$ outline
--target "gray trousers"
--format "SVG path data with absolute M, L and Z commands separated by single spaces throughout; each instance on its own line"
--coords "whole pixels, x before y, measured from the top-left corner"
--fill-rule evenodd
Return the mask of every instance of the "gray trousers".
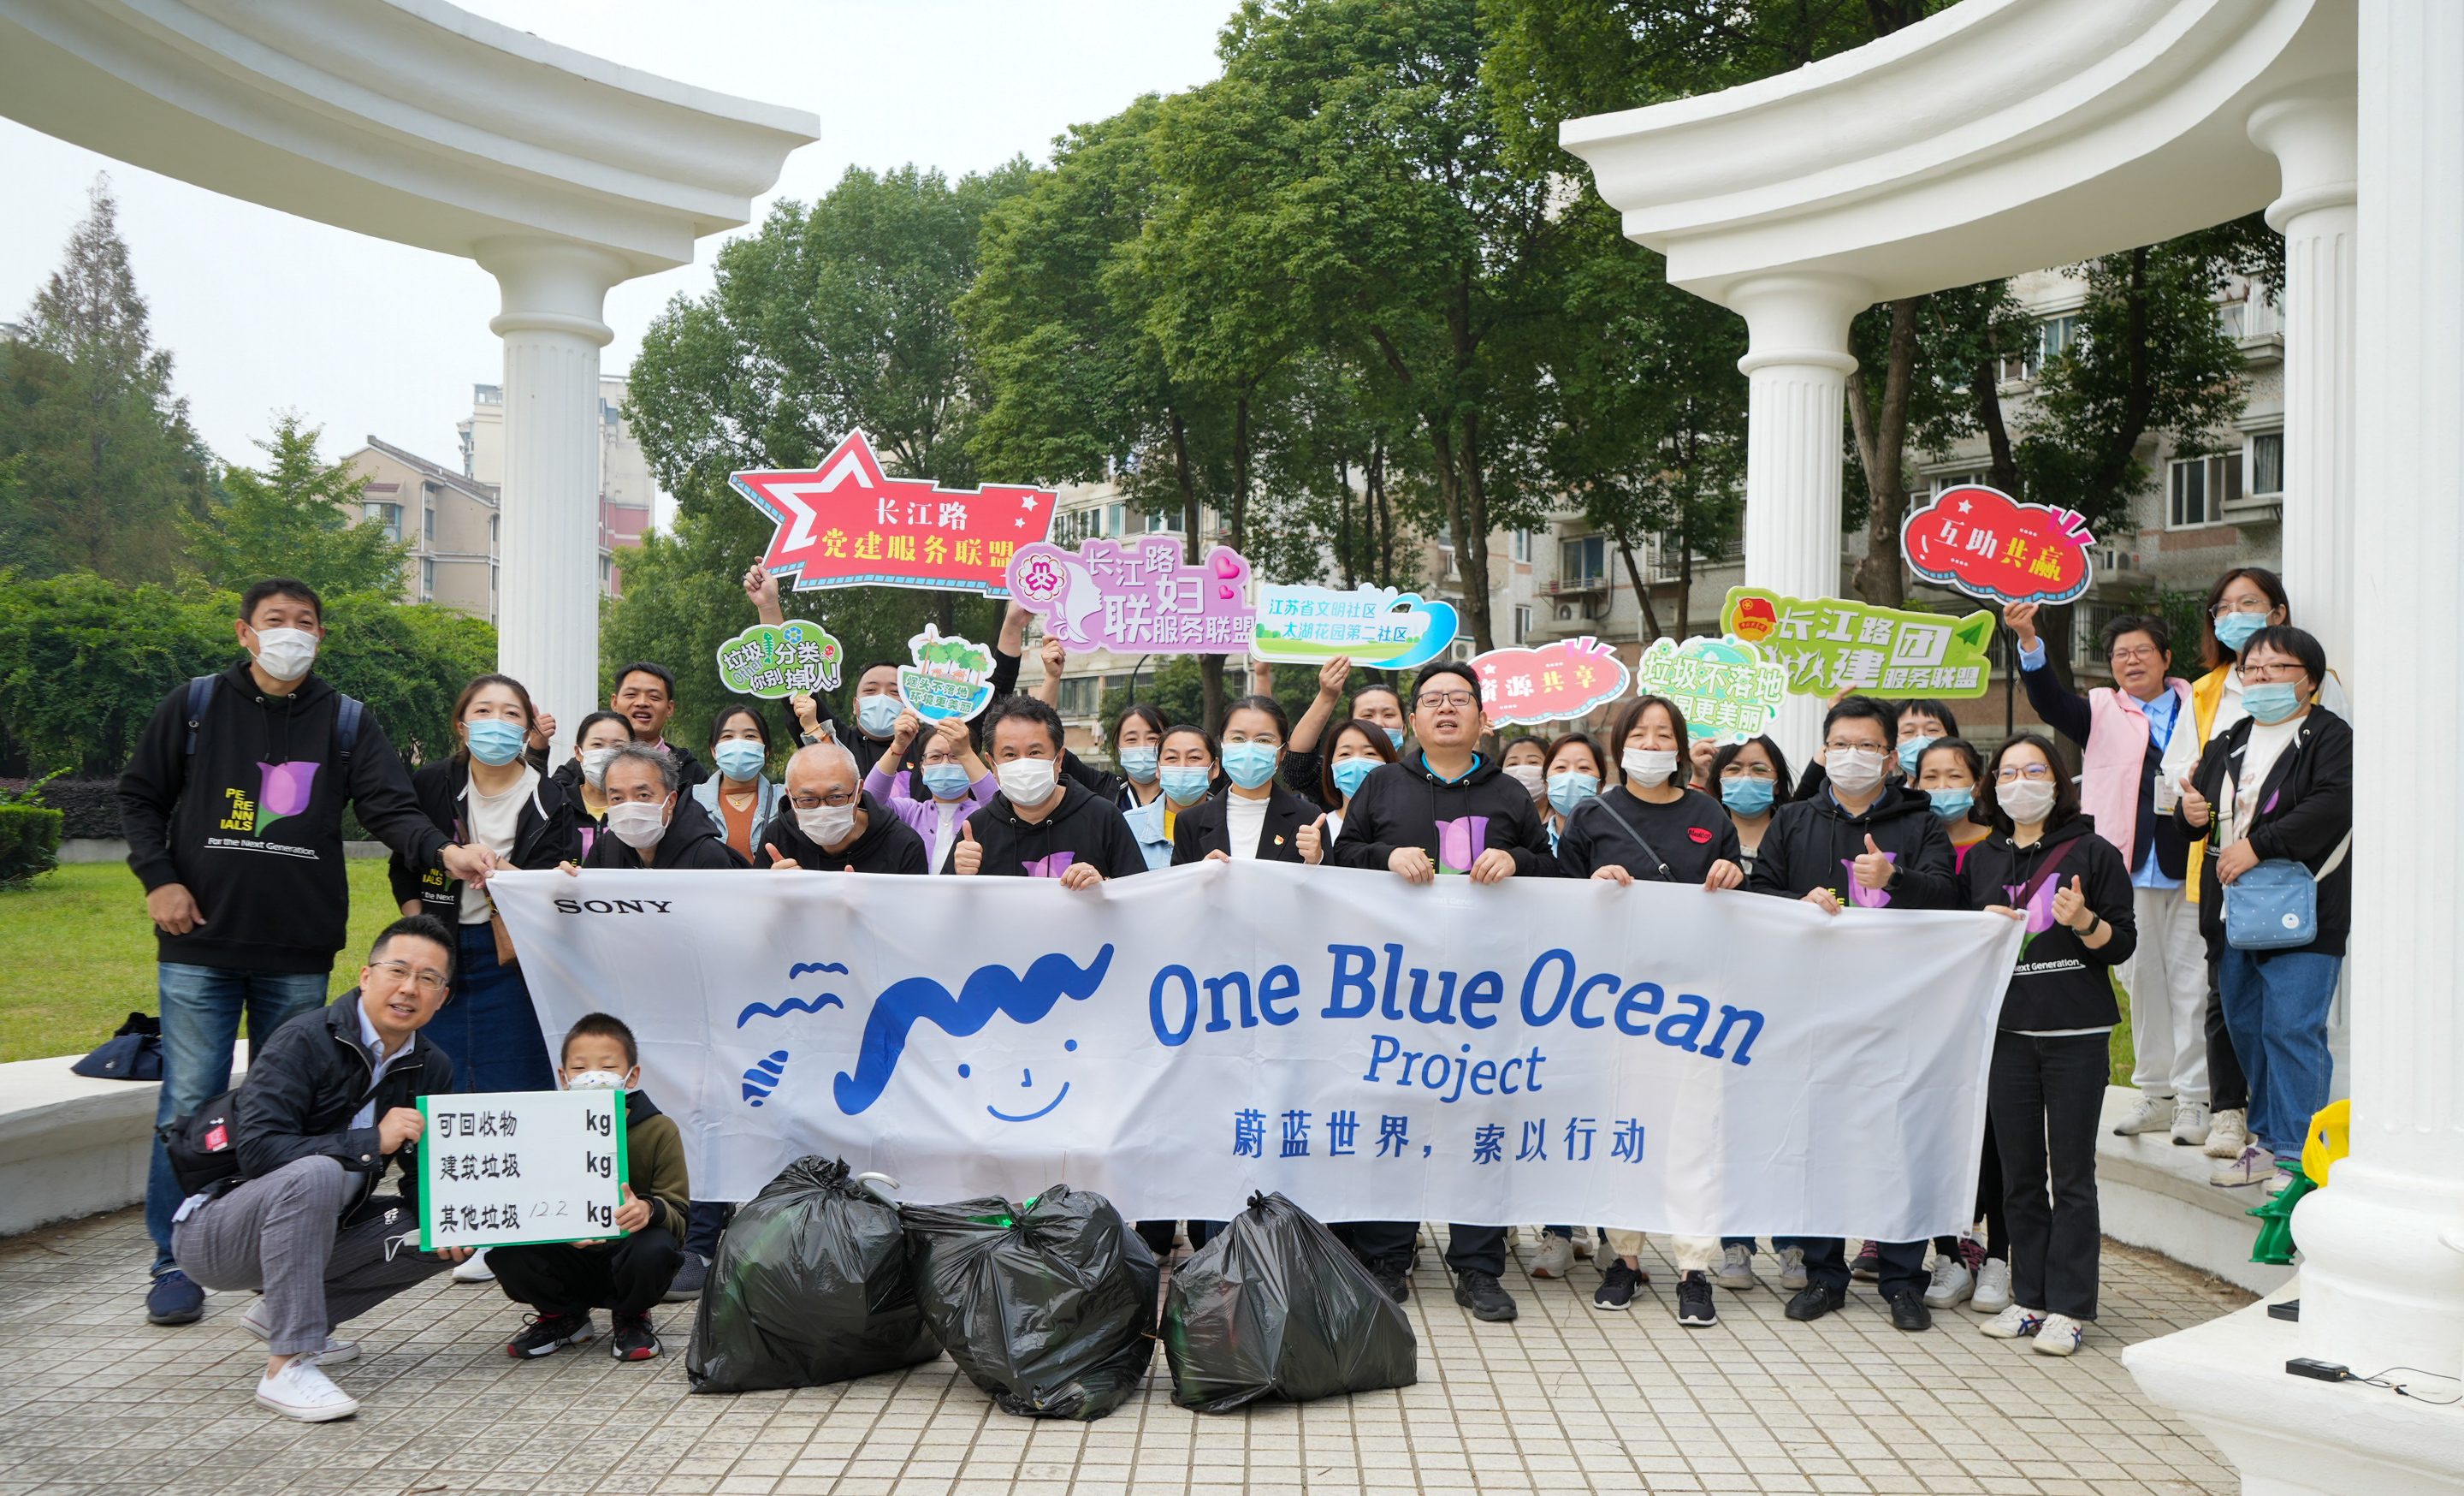
M 181 1268 L 201 1284 L 218 1290 L 263 1289 L 273 1355 L 321 1351 L 331 1329 L 449 1266 L 445 1260 L 417 1251 L 417 1217 L 398 1200 L 375 1202 L 375 1213 L 357 1226 L 340 1229 L 340 1218 L 360 1182 L 331 1157 L 301 1158 L 210 1201 L 173 1227 L 173 1248 Z

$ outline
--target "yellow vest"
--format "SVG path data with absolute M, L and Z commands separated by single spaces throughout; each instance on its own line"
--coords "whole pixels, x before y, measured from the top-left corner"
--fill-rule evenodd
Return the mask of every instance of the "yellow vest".
M 2191 685 L 2191 701 L 2197 743 L 2202 754 L 2211 736 L 2211 726 L 2223 695 L 2230 666 L 2215 668 Z M 2186 898 L 2192 904 L 2199 903 L 2202 871 L 2207 843 L 2204 837 L 2189 842 L 2185 872 Z

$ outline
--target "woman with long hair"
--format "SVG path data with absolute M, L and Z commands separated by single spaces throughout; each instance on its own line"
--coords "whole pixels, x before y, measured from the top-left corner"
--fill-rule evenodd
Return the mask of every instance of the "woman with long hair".
M 779 810 L 780 785 L 766 776 L 771 751 L 769 726 L 750 704 L 732 703 L 721 707 L 714 718 L 709 746 L 715 772 L 689 792 L 722 830 L 726 844 L 752 862 L 759 832 Z

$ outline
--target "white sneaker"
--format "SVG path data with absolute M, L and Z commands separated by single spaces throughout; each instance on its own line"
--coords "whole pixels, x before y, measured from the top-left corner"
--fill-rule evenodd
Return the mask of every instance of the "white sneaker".
M 2170 1130 L 2171 1139 L 2176 1146 L 2192 1147 L 2203 1146 L 2207 1141 L 2213 1123 L 2208 1103 L 2184 1099 L 2178 1102 Z
M 1988 1258 L 1978 1271 L 1972 1296 L 1967 1306 L 1973 1312 L 1984 1314 L 1997 1314 L 2012 1306 L 2011 1270 L 2007 1261 Z
M 2040 1354 L 2068 1357 L 2078 1350 L 2083 1335 L 2083 1326 L 2079 1322 L 2063 1314 L 2050 1314 L 2044 1317 L 2036 1332 L 2034 1350 Z
M 337 1364 L 358 1359 L 361 1350 L 355 1342 L 335 1339 L 328 1333 L 322 1351 L 308 1353 L 303 1358 L 312 1361 Z M 270 1320 L 266 1313 L 264 1301 L 260 1296 L 241 1315 L 241 1325 L 262 1341 L 270 1341 L 272 1333 Z
M 2246 1109 L 2229 1108 L 2213 1111 L 2204 1151 L 2206 1156 L 2229 1160 L 2237 1158 L 2240 1152 L 2249 1143 Z
M 1574 1260 L 1574 1247 L 1572 1239 L 1543 1232 L 1540 1247 L 1530 1260 L 1529 1273 L 1535 1279 L 1564 1279 L 1571 1272 Z
M 2112 1128 L 2114 1135 L 2128 1136 L 2164 1129 L 2171 1126 L 2176 1109 L 2174 1097 L 2143 1094 L 2124 1118 Z
M 1993 1338 L 2008 1339 L 2021 1338 L 2037 1334 L 2047 1322 L 2048 1317 L 2043 1311 L 2026 1308 L 2014 1304 L 2003 1309 L 1997 1316 L 1979 1327 L 1981 1333 Z
M 2272 1198 L 2283 1193 L 2293 1183 L 2293 1175 L 2288 1172 L 2280 1169 L 2275 1172 L 2275 1176 L 2263 1182 L 2262 1188 L 2265 1195 Z
M 260 1380 L 253 1398 L 259 1404 L 284 1416 L 304 1422 L 322 1422 L 351 1417 L 359 1411 L 360 1403 L 334 1384 L 318 1366 L 316 1356 L 300 1355 L 290 1359 L 281 1370 Z
M 1780 1249 L 1779 1255 L 1781 1262 L 1780 1292 L 1792 1295 L 1809 1285 L 1809 1279 L 1804 1261 L 1804 1250 L 1800 1247 L 1791 1246 Z
M 1573 1250 L 1576 1260 L 1588 1262 L 1595 1258 L 1595 1237 L 1592 1227 L 1576 1227 L 1573 1239 Z
M 495 1283 L 495 1276 L 486 1264 L 486 1249 L 481 1249 L 465 1261 L 455 1266 L 451 1275 L 452 1282 L 466 1284 Z
M 1724 1245 L 1722 1263 L 1714 1278 L 1721 1287 L 1740 1292 L 1748 1291 L 1760 1285 L 1754 1270 L 1752 1249 L 1741 1242 Z
M 1923 1302 L 1928 1308 L 1943 1309 L 1954 1307 L 1973 1297 L 1975 1285 L 1974 1278 L 1955 1252 L 1938 1254 L 1929 1284 L 1923 1296 Z
M 2235 1159 L 2213 1172 L 2209 1182 L 2219 1187 L 2236 1187 L 2264 1182 L 2277 1172 L 2275 1155 L 2267 1149 L 2252 1144 L 2245 1147 Z

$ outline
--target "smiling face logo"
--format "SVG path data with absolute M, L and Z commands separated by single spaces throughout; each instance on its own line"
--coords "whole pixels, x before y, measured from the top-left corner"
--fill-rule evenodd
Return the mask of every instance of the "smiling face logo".
M 1115 949 L 1108 943 L 1085 968 L 1058 952 L 1038 957 L 1023 974 L 995 964 L 977 968 L 955 997 L 937 979 L 918 976 L 900 980 L 880 993 L 867 1017 L 855 1069 L 834 1077 L 833 1096 L 844 1115 L 859 1115 L 877 1101 L 894 1075 L 914 1023 L 928 1022 L 953 1038 L 967 1038 L 981 1032 L 998 1014 L 1026 1026 L 1045 1018 L 1063 997 L 1083 1001 L 1099 990 Z M 1029 1121 L 1046 1114 L 1066 1096 L 1067 1084 L 1040 1106 L 1032 1102 L 1039 1093 L 1030 1066 L 1022 1066 L 1020 1089 L 1027 1095 L 1027 1105 L 989 1105 L 990 1114 L 1002 1121 Z M 960 1066 L 961 1077 L 971 1076 L 972 1066 Z M 1064 1047 L 1075 1050 L 1074 1038 Z
M 985 1109 L 992 1117 L 1005 1122 L 1020 1123 L 1035 1121 L 1052 1112 L 1068 1094 L 1070 1083 L 1065 1079 L 1050 1100 L 1031 1110 L 1006 1111 L 998 1105 L 988 1104 Z M 1021 1065 L 1019 1086 L 1023 1096 L 1002 1098 L 1011 1105 L 1022 1107 L 1032 1106 L 1035 1099 L 1040 1095 L 1031 1065 Z M 971 1078 L 975 1069 L 971 1064 L 962 1062 L 956 1069 L 961 1079 Z M 1075 1052 L 1079 1046 L 1074 1038 L 1064 1041 L 1065 1052 Z

